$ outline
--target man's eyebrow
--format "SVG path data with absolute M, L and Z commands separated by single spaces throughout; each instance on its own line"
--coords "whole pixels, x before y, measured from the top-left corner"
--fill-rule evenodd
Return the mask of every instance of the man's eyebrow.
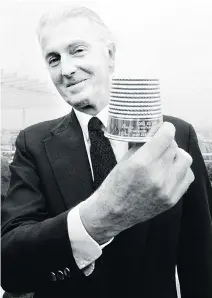
M 73 42 L 69 45 L 68 46 L 69 49 L 75 47 L 79 45 L 89 46 L 90 45 L 86 42 L 82 40 L 77 40 Z

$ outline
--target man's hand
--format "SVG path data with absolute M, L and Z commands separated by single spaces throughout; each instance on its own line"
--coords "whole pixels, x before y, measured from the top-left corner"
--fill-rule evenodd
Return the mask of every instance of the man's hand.
M 166 122 L 161 127 L 152 139 L 139 149 L 135 146 L 129 151 L 125 157 L 112 171 L 94 194 L 80 205 L 80 214 L 82 222 L 90 235 L 100 244 L 104 243 L 124 230 L 129 228 L 138 223 L 150 219 L 174 206 L 184 194 L 195 178 L 190 168 L 192 162 L 192 158 L 188 153 L 178 147 L 174 140 L 175 132 L 174 126 L 170 123 Z

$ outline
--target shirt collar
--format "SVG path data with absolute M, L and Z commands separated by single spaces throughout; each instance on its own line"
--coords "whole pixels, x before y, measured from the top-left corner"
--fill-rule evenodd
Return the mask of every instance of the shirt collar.
M 79 111 L 73 108 L 77 118 L 79 122 L 83 133 L 86 138 L 87 142 L 89 140 L 88 123 L 89 121 L 93 116 Z M 97 117 L 102 123 L 104 127 L 102 128 L 106 130 L 108 118 L 108 110 L 109 106 L 107 105 L 104 109 L 99 112 L 95 117 Z

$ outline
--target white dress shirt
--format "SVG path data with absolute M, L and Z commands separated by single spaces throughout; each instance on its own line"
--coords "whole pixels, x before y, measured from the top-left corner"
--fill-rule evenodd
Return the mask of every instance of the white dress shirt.
M 67 219 L 68 225 L 68 232 L 73 254 L 77 265 L 80 269 L 84 269 L 85 275 L 89 275 L 93 272 L 95 265 L 95 260 L 99 258 L 102 253 L 102 249 L 112 241 L 112 239 L 108 242 L 103 245 L 99 246 L 97 242 L 88 234 L 81 221 L 79 211 L 79 205 L 84 202 L 71 209 L 68 215 Z M 86 149 L 91 169 L 93 180 L 94 178 L 93 171 L 90 154 L 90 141 L 88 129 L 88 122 L 93 116 L 80 112 L 74 109 L 82 130 Z M 109 139 L 116 158 L 117 162 L 119 162 L 128 150 L 128 143 Z M 107 126 L 108 112 L 108 105 L 103 110 L 99 112 L 96 116 L 102 122 L 103 126 L 103 130 L 105 130 Z

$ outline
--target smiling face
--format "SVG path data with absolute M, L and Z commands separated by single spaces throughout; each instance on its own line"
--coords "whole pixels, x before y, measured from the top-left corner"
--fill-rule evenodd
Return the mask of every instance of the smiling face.
M 55 86 L 64 99 L 72 106 L 78 110 L 92 115 L 96 115 L 100 111 L 108 104 L 110 87 L 110 76 L 114 67 L 114 49 L 112 43 L 107 43 L 102 39 L 103 32 L 103 28 L 99 25 L 85 17 L 74 17 L 62 21 L 56 24 L 46 25 L 43 29 L 41 35 L 41 44 L 46 63 Z

